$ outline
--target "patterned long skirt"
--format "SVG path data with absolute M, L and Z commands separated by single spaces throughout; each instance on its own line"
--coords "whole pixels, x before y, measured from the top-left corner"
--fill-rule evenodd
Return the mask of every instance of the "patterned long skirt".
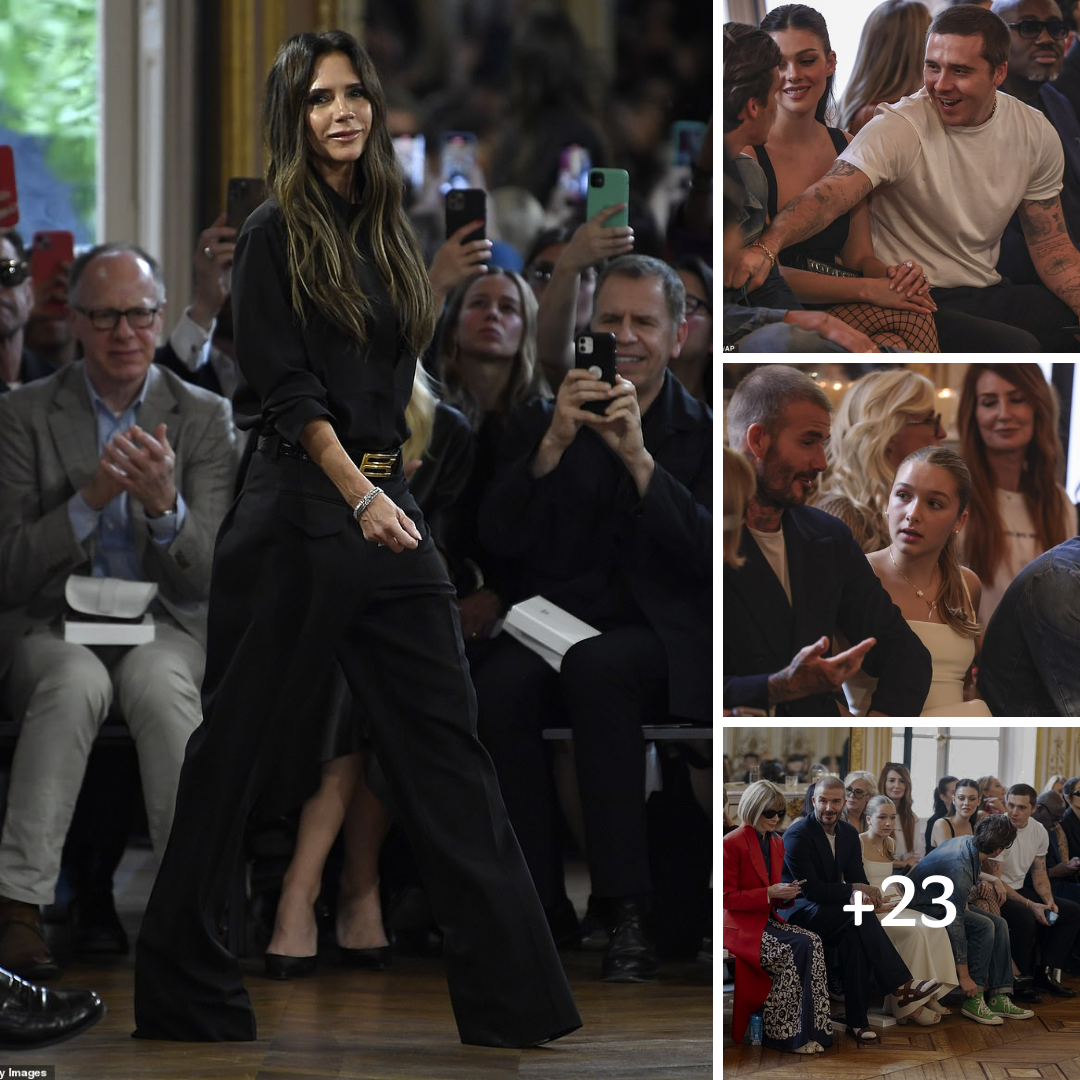
M 763 1008 L 763 1044 L 773 1049 L 790 1052 L 812 1040 L 827 1047 L 833 1042 L 823 949 L 820 938 L 809 930 L 780 922 L 770 913 L 762 938 L 760 960 L 762 969 L 772 977 L 772 986 Z

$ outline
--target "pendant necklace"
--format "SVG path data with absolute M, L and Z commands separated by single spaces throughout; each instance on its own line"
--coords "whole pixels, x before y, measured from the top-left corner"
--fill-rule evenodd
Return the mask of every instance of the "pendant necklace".
M 932 602 L 926 599 L 924 594 L 924 590 L 918 588 L 897 564 L 894 556 L 892 547 L 890 545 L 889 550 L 890 559 L 894 567 L 915 591 L 918 598 L 922 599 L 927 605 L 931 616 L 937 605 L 937 598 Z

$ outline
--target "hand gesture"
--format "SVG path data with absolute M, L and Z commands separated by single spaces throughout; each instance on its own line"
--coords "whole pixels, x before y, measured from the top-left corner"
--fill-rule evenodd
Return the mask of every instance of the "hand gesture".
M 428 272 L 430 282 L 437 295 L 445 297 L 460 283 L 470 277 L 486 270 L 486 264 L 491 260 L 492 242 L 486 238 L 465 242 L 464 237 L 485 224 L 481 218 L 460 227 L 438 248 Z
M 580 273 L 590 266 L 633 250 L 634 240 L 633 229 L 628 226 L 606 227 L 603 223 L 626 207 L 621 203 L 603 209 L 576 229 L 572 237 L 556 260 L 554 272 Z
M 635 385 L 617 374 L 615 385 L 611 392 L 612 396 L 602 416 L 586 411 L 586 421 L 628 466 L 638 463 L 646 453 L 641 428 L 641 414 Z
M 608 401 L 615 395 L 615 388 L 605 381 L 596 377 L 589 369 L 573 368 L 567 372 L 559 389 L 549 431 L 551 438 L 563 449 L 572 442 L 583 424 L 593 424 L 602 419 L 598 415 L 581 408 L 587 401 Z
M 365 539 L 398 554 L 407 549 L 416 548 L 421 540 L 421 536 L 412 520 L 384 492 L 376 497 L 359 517 L 359 524 Z
M 223 211 L 214 222 L 200 233 L 193 259 L 195 277 L 191 309 L 192 320 L 207 329 L 231 294 L 231 271 L 235 249 L 236 229 L 225 224 L 226 216 Z
M 783 901 L 795 900 L 801 893 L 801 885 L 795 882 L 784 882 L 775 884 L 769 886 L 767 892 L 770 901 L 776 900 Z
M 875 909 L 883 904 L 884 900 L 881 890 L 875 886 L 871 886 L 865 883 L 858 883 L 851 886 L 852 895 L 857 891 L 861 892 L 864 903 L 872 903 Z
M 876 638 L 869 638 L 832 658 L 823 658 L 823 654 L 829 649 L 830 640 L 826 635 L 800 650 L 785 670 L 769 678 L 769 694 L 774 703 L 793 700 L 814 694 L 830 693 L 839 689 L 848 678 L 861 668 L 863 658 L 876 642 Z
M 930 285 L 921 265 L 910 259 L 898 264 L 885 267 L 890 283 L 889 288 L 898 294 L 907 297 L 921 296 L 925 300 L 929 300 Z
M 859 290 L 860 299 L 882 307 L 913 311 L 925 314 L 933 314 L 937 309 L 937 305 L 930 297 L 928 292 L 920 293 L 914 290 L 907 294 L 897 288 L 895 282 L 888 278 L 872 277 L 861 279 Z
M 177 507 L 177 493 L 174 480 L 175 454 L 167 439 L 166 426 L 162 422 L 151 436 L 136 424 L 124 432 L 115 434 L 103 450 L 102 458 L 120 486 L 141 503 L 149 516 L 156 517 Z
M 748 292 L 759 288 L 764 282 L 772 266 L 771 261 L 760 248 L 744 247 L 733 257 L 724 257 L 724 288 L 746 288 Z
M 1051 925 L 1046 917 L 1047 912 L 1051 910 L 1055 910 L 1055 905 L 1048 905 L 1032 902 L 1031 907 L 1037 921 L 1044 926 Z

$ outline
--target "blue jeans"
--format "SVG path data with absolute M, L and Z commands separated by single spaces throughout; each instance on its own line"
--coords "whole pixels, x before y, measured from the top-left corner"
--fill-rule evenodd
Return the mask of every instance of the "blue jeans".
M 1003 918 L 969 906 L 964 913 L 964 927 L 968 943 L 968 965 L 970 978 L 981 988 L 985 987 L 989 993 L 998 992 L 1011 993 L 1013 986 L 1009 931 L 1008 925 Z

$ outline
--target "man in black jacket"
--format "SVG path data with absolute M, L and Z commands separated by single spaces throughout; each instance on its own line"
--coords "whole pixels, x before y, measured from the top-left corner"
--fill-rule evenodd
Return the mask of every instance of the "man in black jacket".
M 652 893 L 648 859 L 642 724 L 682 719 L 711 724 L 711 500 L 712 414 L 666 370 L 685 338 L 684 287 L 672 268 L 653 258 L 630 255 L 612 261 L 598 283 L 590 329 L 617 335 L 617 381 L 613 387 L 586 368 L 568 371 L 555 401 L 535 401 L 510 415 L 501 452 L 502 463 L 480 509 L 480 535 L 494 552 L 521 560 L 521 596 L 540 595 L 600 631 L 567 650 L 558 675 L 539 658 L 505 634 L 473 672 L 478 697 L 480 734 L 496 764 L 507 808 L 557 937 L 571 937 L 576 928 L 565 894 L 557 832 L 557 803 L 541 734 L 543 727 L 571 724 L 593 895 L 613 902 L 613 941 L 604 959 L 603 977 L 610 981 L 642 981 L 657 976 L 657 958 L 645 924 Z M 583 408 L 588 402 L 601 402 L 602 415 Z
M 906 1011 L 930 997 L 940 986 L 940 982 L 914 980 L 875 914 L 868 910 L 859 916 L 844 907 L 854 904 L 854 894 L 860 891 L 864 903 L 878 905 L 882 898 L 879 890 L 867 884 L 858 831 L 851 825 L 838 819 L 844 804 L 844 786 L 839 778 L 827 774 L 815 787 L 813 815 L 795 822 L 784 834 L 785 857 L 782 880 L 801 882 L 802 894 L 788 911 L 787 922 L 818 933 L 824 946 L 838 949 L 844 989 L 846 1024 L 858 1042 L 877 1042 L 877 1036 L 866 1027 L 869 992 L 869 972 L 873 970 L 882 989 L 892 988 L 898 1005 Z
M 841 684 L 861 667 L 879 680 L 871 701 L 871 715 L 919 715 L 933 678 L 931 657 L 884 590 L 847 526 L 832 516 L 804 505 L 826 463 L 823 446 L 830 433 L 830 402 L 810 377 L 786 365 L 763 364 L 748 374 L 737 387 L 727 409 L 730 446 L 746 455 L 755 469 L 758 489 L 747 506 L 740 554 L 747 561 L 740 569 L 724 566 L 724 707 L 795 716 L 838 716 L 837 700 Z M 853 647 L 829 657 L 832 637 L 841 631 Z

